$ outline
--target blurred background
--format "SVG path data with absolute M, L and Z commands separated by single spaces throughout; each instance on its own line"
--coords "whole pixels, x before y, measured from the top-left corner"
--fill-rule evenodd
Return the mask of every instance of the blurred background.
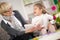
M 60 16 L 59 18 L 60 14 L 60 0 L 0 0 L 0 2 L 8 2 L 12 4 L 13 10 L 18 10 L 25 19 L 25 20 L 29 20 L 30 17 L 30 20 L 33 16 L 33 6 L 34 4 L 39 2 L 39 3 L 43 4 L 46 8 L 46 9 L 49 13 L 50 14 L 54 16 L 54 18 L 59 25 L 60 23 Z

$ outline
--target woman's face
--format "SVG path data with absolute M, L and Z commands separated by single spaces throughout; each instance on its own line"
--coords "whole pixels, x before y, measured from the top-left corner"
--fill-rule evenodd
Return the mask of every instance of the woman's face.
M 34 15 L 36 16 L 42 13 L 42 9 L 38 9 L 40 8 L 36 6 L 34 6 Z
M 1 13 L 5 16 L 11 16 L 12 14 L 12 8 L 9 8 L 8 11 L 7 11 L 3 13 Z

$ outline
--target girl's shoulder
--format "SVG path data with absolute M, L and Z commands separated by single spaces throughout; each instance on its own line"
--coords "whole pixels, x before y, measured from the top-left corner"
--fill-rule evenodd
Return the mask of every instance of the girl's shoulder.
M 44 14 L 44 16 L 49 17 L 53 15 L 49 14 L 46 14 L 48 13 Z

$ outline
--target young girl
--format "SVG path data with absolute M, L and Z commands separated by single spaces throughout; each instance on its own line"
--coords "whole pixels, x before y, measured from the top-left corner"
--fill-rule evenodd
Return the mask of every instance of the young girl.
M 47 33 L 47 31 L 48 29 L 51 33 L 51 31 L 54 32 L 55 31 L 55 27 L 53 26 L 52 28 L 51 25 L 55 23 L 53 23 L 54 19 L 53 21 L 53 16 L 52 16 L 48 14 L 47 13 L 44 6 L 42 4 L 38 3 L 34 5 L 34 14 L 35 16 L 32 20 L 32 24 L 37 25 L 41 25 L 37 27 L 38 31 L 41 31 L 39 32 L 43 35 Z M 53 22 L 50 23 L 49 20 Z M 49 30 L 52 29 L 54 30 Z M 49 25 L 48 26 L 48 24 L 49 24 Z M 51 27 L 48 27 L 49 26 Z

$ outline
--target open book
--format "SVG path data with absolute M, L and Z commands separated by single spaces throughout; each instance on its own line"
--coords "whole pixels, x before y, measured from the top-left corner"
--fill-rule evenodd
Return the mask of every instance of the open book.
M 31 24 L 26 24 L 24 25 L 26 30 L 30 29 L 35 25 Z

